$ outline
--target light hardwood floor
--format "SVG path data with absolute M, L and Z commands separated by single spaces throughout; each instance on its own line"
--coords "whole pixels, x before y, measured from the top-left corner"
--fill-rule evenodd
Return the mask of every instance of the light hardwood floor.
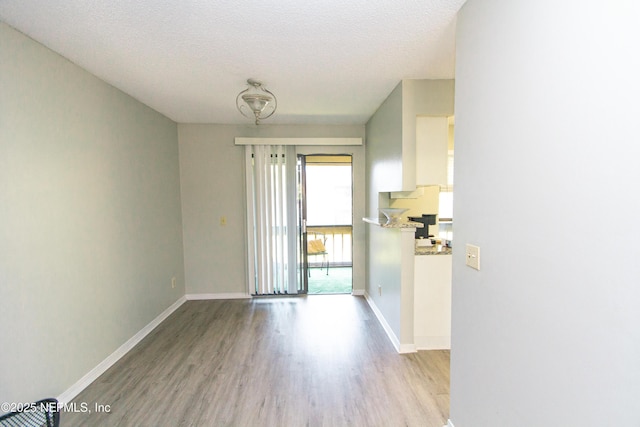
M 62 426 L 310 426 L 404 426 L 441 427 L 446 424 L 449 405 L 449 351 L 428 351 L 405 355 L 397 354 L 364 298 L 347 295 L 317 296 L 239 300 L 189 301 L 182 306 L 117 363 L 74 399 L 77 405 L 85 404 L 93 410 L 95 404 L 109 405 L 109 413 L 62 413 Z

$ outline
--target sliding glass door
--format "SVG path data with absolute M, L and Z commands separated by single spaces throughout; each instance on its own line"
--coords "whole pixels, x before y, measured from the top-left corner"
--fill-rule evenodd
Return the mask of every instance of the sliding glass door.
M 299 230 L 297 251 L 298 255 L 299 273 L 300 293 L 308 293 L 308 257 L 307 253 L 308 241 L 308 236 L 306 228 L 307 218 L 306 189 L 306 156 L 302 155 L 297 155 L 297 209 Z
M 295 155 L 295 148 L 291 146 L 263 146 L 246 146 L 247 232 L 249 291 L 252 295 L 277 295 L 309 293 L 311 288 L 314 293 L 350 293 L 352 286 L 351 274 L 352 228 L 352 178 L 351 155 Z
M 310 294 L 343 293 L 351 293 L 352 289 L 352 186 L 352 155 L 332 155 L 314 154 L 304 156 L 298 155 L 299 204 L 300 219 L 302 233 L 299 252 L 302 257 L 302 278 L 304 291 Z

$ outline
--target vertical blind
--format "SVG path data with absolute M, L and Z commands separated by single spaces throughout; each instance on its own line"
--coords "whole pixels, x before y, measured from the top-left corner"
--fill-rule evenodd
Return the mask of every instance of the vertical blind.
M 256 295 L 285 294 L 294 294 L 298 292 L 297 231 L 296 200 L 296 170 L 295 147 L 279 145 L 246 145 L 245 150 L 246 173 L 248 262 L 249 292 Z

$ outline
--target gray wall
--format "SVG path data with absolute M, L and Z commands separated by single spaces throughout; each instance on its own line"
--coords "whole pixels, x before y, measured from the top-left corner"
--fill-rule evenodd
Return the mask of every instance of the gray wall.
M 623 1 L 597 2 L 551 1 L 468 0 L 457 20 L 455 216 L 451 382 L 451 421 L 458 427 L 509 426 L 640 426 L 640 268 L 637 261 L 640 209 L 637 197 L 640 174 L 640 120 L 637 42 L 640 38 L 638 3 Z M 464 242 L 481 247 L 481 272 L 464 266 Z
M 403 134 L 402 107 L 402 82 L 400 82 L 389 95 L 366 124 L 366 164 L 367 178 L 366 182 L 367 192 L 367 215 L 371 217 L 378 217 L 378 193 L 384 191 L 402 191 L 403 155 L 402 138 Z
M 416 119 L 417 115 L 448 116 L 453 115 L 454 105 L 454 80 L 403 80 L 394 89 L 368 122 L 366 126 L 366 196 L 367 217 L 374 218 L 380 217 L 378 207 L 389 207 L 389 191 L 414 190 L 416 173 Z M 413 313 L 412 304 L 403 306 L 402 292 L 406 292 L 404 301 L 409 301 L 407 291 L 413 299 L 413 287 L 402 290 L 403 261 L 400 255 L 402 237 L 399 229 L 382 229 L 375 225 L 367 225 L 366 263 L 367 279 L 365 291 L 374 302 L 395 334 L 405 344 L 408 339 L 413 343 L 412 333 L 401 336 L 402 323 L 410 322 L 412 331 Z M 378 286 L 382 286 L 382 295 L 379 295 Z
M 0 354 L 0 402 L 23 402 L 61 394 L 184 294 L 177 130 L 174 123 L 4 24 L 0 23 L 0 325 L 2 329 L 2 350 Z M 171 279 L 176 276 L 177 288 L 171 289 Z
M 262 124 L 258 128 L 254 125 L 215 125 L 179 124 L 178 129 L 180 145 L 180 161 L 184 234 L 184 246 L 186 289 L 187 294 L 216 294 L 220 297 L 247 294 L 246 264 L 246 233 L 244 167 L 244 147 L 234 145 L 234 137 L 263 137 L 267 138 L 288 137 L 359 137 L 364 139 L 364 126 L 291 126 Z M 345 147 L 317 147 L 310 146 L 300 149 L 308 153 L 324 153 L 337 152 L 354 155 L 354 191 L 353 270 L 354 290 L 362 292 L 364 288 L 364 226 L 361 219 L 364 215 L 364 148 L 355 146 Z M 223 215 L 228 220 L 225 226 L 220 225 L 220 219 Z

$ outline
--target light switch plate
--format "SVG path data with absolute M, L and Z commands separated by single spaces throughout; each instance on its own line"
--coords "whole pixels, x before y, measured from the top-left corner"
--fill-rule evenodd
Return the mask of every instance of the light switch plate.
M 480 270 L 480 248 L 477 246 L 469 244 L 466 244 L 466 265 L 477 270 Z

